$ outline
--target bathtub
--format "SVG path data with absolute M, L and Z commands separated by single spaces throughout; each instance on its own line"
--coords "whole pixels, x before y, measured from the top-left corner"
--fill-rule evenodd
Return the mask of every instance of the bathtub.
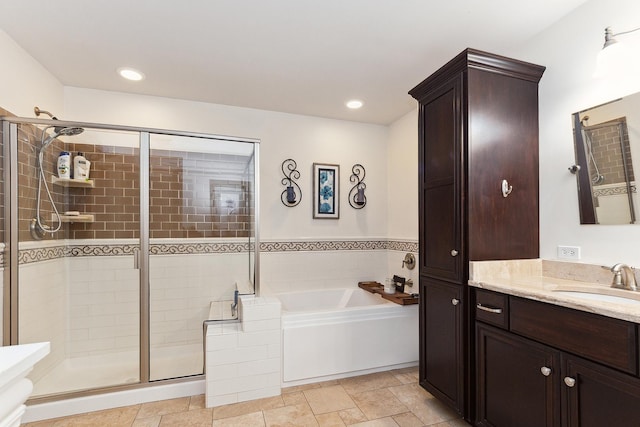
M 416 365 L 418 360 L 418 305 L 401 306 L 358 288 L 307 291 L 277 294 L 282 306 L 282 357 L 283 387 L 333 379 L 391 369 Z

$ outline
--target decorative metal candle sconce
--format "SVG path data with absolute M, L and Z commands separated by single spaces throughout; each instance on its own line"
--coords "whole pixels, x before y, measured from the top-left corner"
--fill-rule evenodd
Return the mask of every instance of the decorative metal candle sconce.
M 297 163 L 292 159 L 287 159 L 281 164 L 282 171 L 285 176 L 280 182 L 287 187 L 285 189 L 281 194 L 281 200 L 284 205 L 288 207 L 293 207 L 298 205 L 302 198 L 302 192 L 300 187 L 294 180 L 300 179 L 300 173 L 297 169 Z
M 350 177 L 350 182 L 355 184 L 351 189 L 349 193 L 349 204 L 355 209 L 362 209 L 366 204 L 367 200 L 365 194 L 366 184 L 363 182 L 365 177 L 366 172 L 364 167 L 360 164 L 355 164 L 352 168 L 352 174 Z

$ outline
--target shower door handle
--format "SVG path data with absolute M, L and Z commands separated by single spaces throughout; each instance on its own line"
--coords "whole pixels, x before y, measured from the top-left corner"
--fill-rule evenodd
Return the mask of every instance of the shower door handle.
M 140 249 L 136 248 L 134 248 L 133 251 L 133 255 L 134 269 L 139 269 L 140 257 Z

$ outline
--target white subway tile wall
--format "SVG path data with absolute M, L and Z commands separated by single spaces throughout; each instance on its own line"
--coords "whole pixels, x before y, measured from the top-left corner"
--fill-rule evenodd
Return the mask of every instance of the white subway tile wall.
M 221 323 L 208 326 L 206 336 L 206 406 L 211 407 L 279 395 L 281 391 L 281 306 L 278 299 L 270 297 L 241 296 L 239 304 L 240 321 L 233 323 Z M 255 323 L 263 323 L 262 329 L 258 330 Z M 248 324 L 249 328 L 243 328 L 244 324 Z

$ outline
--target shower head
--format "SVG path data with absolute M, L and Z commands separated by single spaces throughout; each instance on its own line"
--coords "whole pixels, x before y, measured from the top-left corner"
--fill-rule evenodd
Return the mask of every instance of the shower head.
M 79 127 L 67 127 L 63 128 L 59 127 L 55 127 L 54 130 L 54 134 L 53 134 L 43 141 L 40 150 L 44 150 L 49 145 L 53 142 L 53 140 L 61 136 L 72 136 L 77 135 L 85 131 L 84 129 Z

